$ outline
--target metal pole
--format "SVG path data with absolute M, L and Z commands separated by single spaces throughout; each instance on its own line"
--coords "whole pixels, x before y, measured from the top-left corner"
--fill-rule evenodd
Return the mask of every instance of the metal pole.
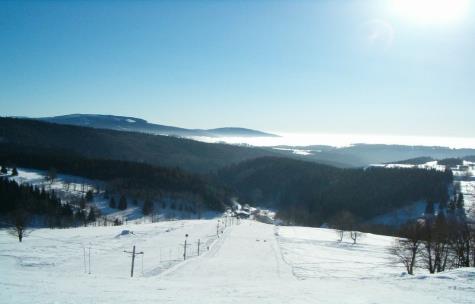
M 198 257 L 200 254 L 200 238 L 198 241 Z

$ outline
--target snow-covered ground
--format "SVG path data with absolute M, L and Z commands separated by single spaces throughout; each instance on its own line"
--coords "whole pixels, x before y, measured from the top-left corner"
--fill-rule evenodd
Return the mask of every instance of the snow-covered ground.
M 90 227 L 70 229 L 36 229 L 21 243 L 4 231 L 0 231 L 0 303 L 274 303 L 460 303 L 475 303 L 475 269 L 464 269 L 431 276 L 422 271 L 415 276 L 400 275 L 404 269 L 392 261 L 387 249 L 393 242 L 393 238 L 367 234 L 355 246 L 346 241 L 339 243 L 333 230 L 298 227 L 280 227 L 244 220 L 240 224 L 229 227 L 216 239 L 217 220 L 189 220 L 114 227 Z M 130 251 L 134 245 L 145 254 L 136 258 L 135 278 L 130 278 L 130 255 L 122 251 Z M 183 244 L 186 233 L 188 237 L 190 259 L 183 261 Z M 198 239 L 205 243 L 199 258 L 196 251 Z M 89 246 L 91 250 L 91 275 L 89 271 Z M 125 233 L 126 229 L 134 233 Z

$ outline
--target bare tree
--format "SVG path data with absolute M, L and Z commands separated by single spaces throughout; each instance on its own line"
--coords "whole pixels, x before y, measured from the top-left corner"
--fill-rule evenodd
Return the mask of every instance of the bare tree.
M 394 246 L 389 251 L 397 258 L 398 262 L 401 262 L 406 268 L 408 274 L 413 275 L 418 253 L 419 253 L 422 242 L 421 240 L 422 234 L 422 226 L 418 221 L 413 223 L 409 223 L 402 227 L 400 233 L 402 238 L 398 238 L 395 242 Z
M 353 244 L 356 244 L 357 243 L 357 239 L 359 239 L 362 235 L 362 233 L 358 231 L 353 230 L 351 231 L 350 232 L 350 236 L 353 241 Z
M 449 222 L 449 245 L 453 255 L 451 268 L 452 267 L 456 268 L 461 267 L 470 267 L 470 251 L 473 250 L 471 242 L 471 229 L 469 224 L 464 221 L 459 221 L 453 220 Z
M 11 226 L 9 230 L 9 233 L 14 236 L 18 238 L 19 242 L 22 242 L 23 238 L 28 235 L 27 228 L 30 220 L 29 216 L 26 211 L 22 209 L 18 209 L 12 213 L 10 218 Z
M 347 211 L 344 211 L 340 212 L 336 215 L 330 220 L 330 226 L 335 229 L 335 231 L 338 237 L 338 241 L 341 242 L 343 239 L 346 230 L 347 231 L 352 231 L 353 229 L 356 225 L 356 220 L 352 213 L 351 213 Z M 359 238 L 359 234 L 354 237 Z
M 342 242 L 345 232 L 345 230 L 337 229 L 335 229 L 335 231 L 338 237 L 338 242 Z
M 422 252 L 422 256 L 424 264 L 431 274 L 444 271 L 446 268 L 449 257 L 451 253 L 449 245 L 449 232 L 444 213 L 439 213 L 436 219 L 426 219 L 424 226 L 422 240 L 423 238 L 424 251 Z

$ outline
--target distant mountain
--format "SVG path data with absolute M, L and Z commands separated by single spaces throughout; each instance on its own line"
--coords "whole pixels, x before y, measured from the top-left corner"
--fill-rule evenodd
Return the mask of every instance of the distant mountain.
M 60 150 L 64 153 L 69 153 L 88 158 L 120 160 L 137 162 L 170 167 L 178 167 L 191 172 L 207 173 L 228 165 L 245 160 L 263 156 L 284 155 L 279 151 L 268 149 L 237 146 L 226 144 L 216 144 L 206 143 L 189 139 L 131 132 L 58 124 L 29 119 L 7 118 L 0 118 L 0 147 L 17 147 L 24 151 L 42 149 Z
M 372 164 L 402 162 L 401 160 L 411 161 L 413 162 L 433 159 L 458 158 L 463 158 L 469 161 L 467 155 L 475 155 L 475 149 L 454 149 L 446 147 L 428 146 L 387 145 L 383 144 L 357 144 L 347 147 L 309 146 L 301 146 L 292 148 L 304 150 L 308 152 L 306 159 L 318 162 L 339 163 L 355 167 L 364 167 Z
M 71 114 L 60 116 L 37 118 L 39 120 L 53 123 L 80 126 L 104 129 L 109 129 L 123 131 L 128 131 L 170 136 L 185 137 L 277 137 L 277 135 L 272 134 L 250 129 L 230 127 L 228 128 L 204 129 L 189 129 L 163 125 L 150 123 L 145 120 L 139 118 L 123 116 L 88 114 Z

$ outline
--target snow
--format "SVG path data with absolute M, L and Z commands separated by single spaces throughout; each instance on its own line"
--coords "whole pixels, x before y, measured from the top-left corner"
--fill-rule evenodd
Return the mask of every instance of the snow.
M 132 119 L 127 119 L 125 120 L 129 123 L 135 123 L 136 121 Z
M 293 154 L 306 156 L 311 155 L 313 154 L 311 153 L 315 151 L 301 149 L 297 149 L 283 148 L 274 147 L 273 149 L 277 150 L 286 151 L 291 151 Z
M 391 237 L 365 234 L 355 246 L 348 241 L 336 242 L 337 236 L 333 230 L 301 227 L 281 227 L 245 220 L 238 225 L 230 226 L 216 239 L 216 220 L 184 220 L 149 224 L 108 227 L 87 227 L 71 229 L 35 229 L 21 243 L 0 229 L 0 303 L 235 303 L 461 303 L 474 303 L 475 289 L 475 269 L 471 268 L 450 271 L 437 275 L 430 275 L 420 270 L 416 276 L 401 275 L 404 269 L 393 262 L 387 248 L 394 242 Z M 142 255 L 136 257 L 135 278 L 130 278 L 130 255 L 123 250 L 131 251 L 134 244 L 139 251 L 144 251 L 142 272 Z M 188 241 L 190 258 L 183 262 L 183 246 L 185 234 L 189 234 Z M 197 256 L 197 239 L 204 243 L 201 254 Z M 88 268 L 89 247 L 91 251 L 91 275 Z
M 391 164 L 393 163 L 385 164 L 372 164 L 371 166 L 375 167 L 394 168 L 410 168 L 429 169 L 427 170 L 433 169 L 439 171 L 445 171 L 446 167 L 447 166 L 441 165 L 439 165 L 437 161 L 431 161 L 426 163 L 418 165 L 408 164 Z

